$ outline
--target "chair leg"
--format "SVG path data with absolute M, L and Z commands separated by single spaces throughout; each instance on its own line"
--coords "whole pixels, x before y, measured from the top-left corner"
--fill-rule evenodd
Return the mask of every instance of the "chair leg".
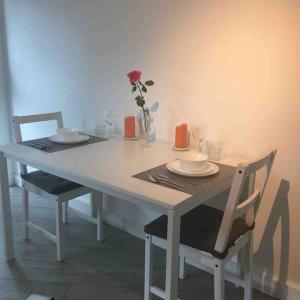
M 23 210 L 23 237 L 25 240 L 29 239 L 29 228 L 28 224 L 29 218 L 29 195 L 28 190 L 26 190 L 23 186 L 22 190 L 22 194 Z
M 251 231 L 249 234 L 249 240 L 247 244 L 245 246 L 245 255 L 244 259 L 245 263 L 245 273 L 244 280 L 245 278 L 244 296 L 244 300 L 252 300 L 253 298 L 252 276 L 253 254 L 253 234 Z
M 145 235 L 145 269 L 144 288 L 144 300 L 150 300 L 152 297 L 150 290 L 152 284 L 153 274 L 153 253 L 152 236 L 150 235 Z
M 62 221 L 62 203 L 60 199 L 58 197 L 56 200 L 56 236 L 57 256 L 57 260 L 60 262 L 64 260 L 64 225 Z
M 64 202 L 62 204 L 62 213 L 63 223 L 66 224 L 68 223 L 68 201 Z
M 101 192 L 97 192 L 95 191 L 93 192 L 92 193 L 92 202 L 96 202 L 97 206 L 97 241 L 101 241 L 104 239 L 103 226 L 103 218 L 104 220 L 103 213 L 103 195 Z
M 224 300 L 225 298 L 224 275 L 224 265 L 222 261 L 223 260 L 217 259 L 215 257 L 214 262 L 214 300 Z
M 186 276 L 185 271 L 185 258 L 184 256 L 180 256 L 179 274 L 179 278 L 183 280 L 184 280 Z

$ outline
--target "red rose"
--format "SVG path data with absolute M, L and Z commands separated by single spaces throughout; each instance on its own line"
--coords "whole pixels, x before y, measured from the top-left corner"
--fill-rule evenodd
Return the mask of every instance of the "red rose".
M 135 71 L 132 71 L 129 73 L 127 75 L 129 79 L 130 83 L 135 83 L 139 81 L 140 81 L 142 73 L 139 71 L 133 70 Z

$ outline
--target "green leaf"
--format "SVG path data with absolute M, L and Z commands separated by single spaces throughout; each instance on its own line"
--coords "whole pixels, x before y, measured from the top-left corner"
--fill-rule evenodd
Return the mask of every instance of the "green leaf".
M 144 83 L 148 86 L 153 86 L 155 84 L 154 81 L 150 80 L 149 80 Z
M 137 87 L 135 86 L 133 86 L 132 91 L 133 94 L 137 89 Z
M 146 93 L 147 92 L 147 88 L 145 86 L 140 80 L 139 83 L 143 92 Z
M 137 84 L 134 82 L 132 82 L 131 85 L 134 86 Z
M 145 101 L 140 97 L 140 98 L 136 100 L 137 105 L 141 107 L 143 107 L 145 105 Z
M 136 101 L 143 100 L 141 96 L 139 95 L 135 97 L 135 99 Z

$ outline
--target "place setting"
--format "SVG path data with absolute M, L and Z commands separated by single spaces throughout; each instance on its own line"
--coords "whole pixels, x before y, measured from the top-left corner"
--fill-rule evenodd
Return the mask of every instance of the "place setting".
M 76 147 L 95 143 L 105 141 L 108 139 L 83 133 L 74 128 L 58 128 L 56 135 L 48 137 L 20 142 L 18 143 L 38 150 L 46 152 L 51 153 L 72 148 Z
M 236 168 L 218 163 L 209 161 L 207 154 L 202 153 L 195 151 L 188 151 L 180 154 L 178 158 L 135 175 L 133 177 L 167 187 L 173 189 L 179 190 L 191 194 L 195 194 L 208 187 L 215 184 L 219 181 L 221 181 L 229 177 L 233 177 Z
M 174 160 L 166 164 L 166 168 L 171 172 L 180 175 L 188 177 L 204 177 L 213 175 L 219 172 L 219 166 L 214 163 L 208 161 L 208 156 L 205 154 L 194 152 L 189 152 L 183 154 L 180 159 Z

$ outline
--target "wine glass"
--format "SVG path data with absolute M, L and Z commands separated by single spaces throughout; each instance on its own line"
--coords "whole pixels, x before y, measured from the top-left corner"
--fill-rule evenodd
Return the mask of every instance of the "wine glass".
M 206 138 L 206 136 L 203 127 L 198 125 L 199 126 L 192 126 L 190 131 L 191 133 L 191 140 L 193 143 L 193 145 L 198 151 L 203 152 L 203 143 Z
M 111 138 L 113 137 L 113 131 L 115 127 L 116 123 L 116 121 L 117 117 L 115 112 L 111 111 L 106 111 L 105 113 L 105 117 L 104 119 L 105 123 L 108 128 L 108 137 Z

